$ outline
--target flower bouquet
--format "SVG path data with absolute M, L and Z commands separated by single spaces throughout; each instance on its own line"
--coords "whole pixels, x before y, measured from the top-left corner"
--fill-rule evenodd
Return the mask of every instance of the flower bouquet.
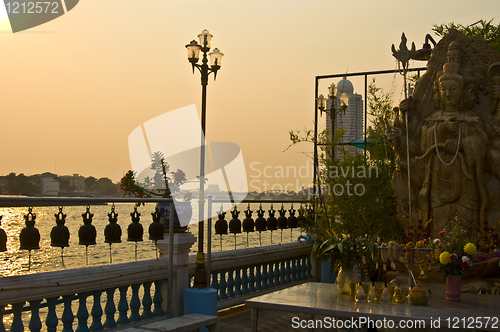
M 432 241 L 434 248 L 434 256 L 439 266 L 439 270 L 443 273 L 444 280 L 448 275 L 456 276 L 462 276 L 466 270 L 472 266 L 474 254 L 475 254 L 477 249 L 474 243 L 476 241 L 466 241 L 463 236 L 462 232 L 458 227 L 454 227 L 447 235 L 445 231 L 441 231 L 438 238 Z

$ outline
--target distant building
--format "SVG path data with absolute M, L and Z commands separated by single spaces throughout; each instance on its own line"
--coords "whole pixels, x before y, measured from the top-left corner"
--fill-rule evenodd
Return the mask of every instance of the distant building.
M 220 189 L 218 185 L 216 184 L 212 184 L 208 185 L 206 192 L 207 191 L 209 193 L 219 193 L 220 191 Z
M 8 180 L 4 177 L 0 177 L 0 193 L 7 193 L 8 189 Z
M 65 187 L 63 191 L 70 193 L 80 193 L 85 191 L 85 177 L 77 174 L 73 174 L 72 176 L 67 175 L 63 176 L 60 176 L 61 181 L 65 181 Z
M 42 196 L 56 196 L 59 194 L 60 188 L 60 181 L 56 179 L 55 179 L 51 176 L 41 177 Z
M 364 137 L 364 112 L 362 96 L 354 92 L 353 84 L 345 77 L 337 83 L 337 97 L 335 100 L 335 109 L 341 109 L 341 102 L 339 97 L 345 92 L 349 99 L 348 106 L 345 112 L 339 112 L 336 116 L 334 127 L 335 131 L 339 129 L 346 129 L 341 143 L 347 143 Z M 344 145 L 337 147 L 335 157 L 337 158 L 342 156 L 342 150 L 343 150 L 352 155 L 363 152 L 363 150 L 357 147 Z M 327 110 L 326 121 L 327 128 L 331 133 L 331 120 L 329 112 Z M 331 99 L 327 99 L 326 109 L 329 110 L 331 107 Z

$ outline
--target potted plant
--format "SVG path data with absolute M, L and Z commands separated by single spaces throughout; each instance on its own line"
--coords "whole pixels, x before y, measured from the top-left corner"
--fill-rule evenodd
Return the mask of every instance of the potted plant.
M 354 272 L 354 266 L 358 264 L 361 270 L 363 280 L 364 274 L 363 263 L 373 259 L 372 257 L 377 254 L 377 247 L 374 240 L 376 236 L 370 240 L 366 237 L 360 237 L 354 238 L 348 235 L 335 233 L 333 230 L 325 230 L 318 234 L 309 234 L 314 240 L 313 253 L 323 260 L 331 259 L 331 263 L 330 274 L 338 270 L 337 283 L 339 290 L 343 293 L 350 294 L 350 282 L 356 282 L 356 276 Z
M 180 187 L 187 182 L 186 175 L 182 170 L 170 171 L 170 165 L 164 161 L 164 155 L 160 152 L 155 152 L 152 156 L 152 161 L 150 169 L 153 173 L 152 176 L 145 176 L 142 181 L 138 181 L 136 172 L 129 170 L 121 180 L 121 185 L 120 189 L 124 191 L 124 195 L 134 195 L 135 197 L 142 198 L 155 196 L 159 197 L 168 198 L 174 197 L 175 202 L 174 227 L 177 232 L 186 230 L 188 226 L 181 226 L 181 220 L 184 225 L 188 224 L 192 214 L 192 208 L 190 202 L 192 195 L 190 192 L 181 192 Z M 162 215 L 162 219 L 167 231 L 170 219 L 170 203 L 159 203 L 158 208 Z

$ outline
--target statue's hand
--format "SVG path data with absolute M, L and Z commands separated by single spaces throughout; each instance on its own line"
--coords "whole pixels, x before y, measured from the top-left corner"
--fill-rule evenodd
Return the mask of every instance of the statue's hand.
M 399 106 L 399 110 L 400 109 L 402 113 L 406 113 L 410 108 L 412 100 L 412 98 L 407 98 L 402 100 Z
M 500 99 L 500 84 L 496 84 L 493 88 L 493 97 L 496 99 Z
M 445 151 L 448 153 L 453 154 L 456 152 L 457 144 L 457 140 L 455 139 L 448 139 L 445 143 Z
M 454 132 L 456 131 L 458 126 L 458 122 L 454 120 L 450 119 L 446 119 L 444 122 L 445 129 L 449 132 Z

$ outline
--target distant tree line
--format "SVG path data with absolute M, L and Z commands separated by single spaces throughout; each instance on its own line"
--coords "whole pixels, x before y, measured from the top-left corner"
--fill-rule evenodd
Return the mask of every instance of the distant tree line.
M 28 176 L 22 173 L 16 175 L 16 173 L 11 173 L 6 176 L 0 176 L 0 194 L 5 195 L 23 195 L 36 196 L 43 195 L 43 179 L 51 179 L 51 183 L 59 183 L 58 191 L 58 195 L 63 196 L 93 196 L 97 197 L 108 196 L 121 196 L 119 183 L 113 183 L 111 179 L 107 178 L 102 178 L 98 179 L 92 176 L 86 177 L 77 175 L 69 176 L 59 176 L 55 174 L 46 172 L 48 173 L 39 174 Z

